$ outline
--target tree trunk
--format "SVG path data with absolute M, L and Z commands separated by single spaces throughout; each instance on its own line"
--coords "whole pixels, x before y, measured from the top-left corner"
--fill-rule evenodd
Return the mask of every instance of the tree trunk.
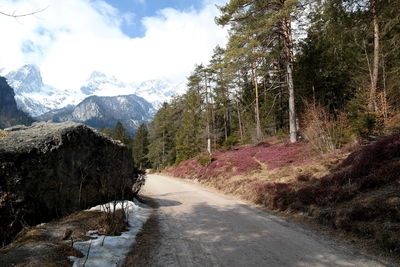
M 255 95 L 256 101 L 255 105 L 256 121 L 256 136 L 257 140 L 260 140 L 261 138 L 261 131 L 260 122 L 259 105 L 259 101 L 258 84 L 256 72 L 256 67 L 254 62 L 253 61 L 252 68 L 252 72 L 253 80 L 255 88 Z
M 228 113 L 226 108 L 225 107 L 224 116 L 224 133 L 225 141 L 227 140 L 228 136 Z
M 377 103 L 376 96 L 378 79 L 379 71 L 379 53 L 380 47 L 379 49 L 380 41 L 380 35 L 379 26 L 376 9 L 376 0 L 371 0 L 371 9 L 373 18 L 374 36 L 374 51 L 373 56 L 372 77 L 371 83 L 370 96 L 369 107 L 370 111 L 375 112 L 377 111 Z
M 206 96 L 205 94 L 206 104 L 206 114 L 207 124 L 206 128 L 207 134 L 207 150 L 210 155 L 212 151 L 211 148 L 211 134 L 210 119 L 209 108 L 209 104 L 208 85 L 208 80 L 206 71 L 204 71 L 204 77 Z
M 284 18 L 282 22 L 284 39 L 284 43 L 286 58 L 287 80 L 289 95 L 289 118 L 290 142 L 293 143 L 297 141 L 296 113 L 295 106 L 294 84 L 293 81 L 293 57 L 294 59 L 293 52 L 293 42 L 291 28 L 291 23 L 290 18 Z
M 244 140 L 243 127 L 242 129 L 241 114 L 240 112 L 238 100 L 236 98 L 236 102 L 238 117 L 239 129 L 240 133 L 240 137 L 242 144 Z
M 383 54 L 381 55 L 382 59 L 382 68 L 383 86 L 383 94 L 382 99 L 383 97 L 382 103 L 383 101 L 382 106 L 383 106 L 382 110 L 384 118 L 387 119 L 388 117 L 388 109 L 389 111 L 388 105 L 387 98 L 386 81 L 386 77 L 385 64 L 384 55 Z

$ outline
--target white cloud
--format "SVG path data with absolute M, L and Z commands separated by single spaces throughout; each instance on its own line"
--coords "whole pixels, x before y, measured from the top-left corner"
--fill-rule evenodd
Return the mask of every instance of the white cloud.
M 34 63 L 40 66 L 45 82 L 61 88 L 78 88 L 94 69 L 117 77 L 125 81 L 142 81 L 150 79 L 165 78 L 173 80 L 182 80 L 190 73 L 195 63 L 206 62 L 211 55 L 213 48 L 218 44 L 224 44 L 227 32 L 214 24 L 214 18 L 218 13 L 214 1 L 206 0 L 204 8 L 199 11 L 192 10 L 184 12 L 172 9 L 160 10 L 157 16 L 144 18 L 142 22 L 146 29 L 145 36 L 141 38 L 129 38 L 120 29 L 122 23 L 127 23 L 132 14 L 122 14 L 116 9 L 103 1 L 75 0 L 62 1 L 56 0 L 4 0 L 0 7 L 4 11 L 16 11 L 22 13 L 50 6 L 45 11 L 34 16 L 17 19 L 0 16 L 0 31 L 3 37 L 0 43 L 0 67 L 15 68 L 27 63 Z

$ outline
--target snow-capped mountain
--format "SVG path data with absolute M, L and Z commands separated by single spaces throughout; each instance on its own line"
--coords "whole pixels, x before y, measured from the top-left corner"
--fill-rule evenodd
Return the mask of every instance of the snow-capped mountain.
M 152 105 L 144 99 L 135 95 L 126 95 L 124 96 L 116 96 L 112 97 L 108 96 L 90 96 L 76 106 L 68 106 L 62 109 L 51 111 L 38 117 L 39 120 L 51 120 L 55 122 L 73 121 L 77 122 L 81 122 L 93 127 L 100 129 L 104 127 L 114 128 L 117 121 L 120 121 L 126 129 L 128 133 L 133 134 L 142 122 L 143 123 L 148 122 L 154 115 L 155 111 Z
M 108 76 L 100 72 L 95 71 L 81 88 L 81 92 L 86 95 L 108 96 L 112 96 L 134 94 L 139 96 L 145 99 L 153 105 L 157 110 L 161 105 L 162 103 L 170 100 L 173 95 L 177 94 L 181 94 L 184 92 L 185 88 L 183 83 L 175 83 L 165 80 L 151 80 L 140 83 L 125 83 L 120 81 L 113 76 Z
M 103 73 L 96 71 L 94 71 L 89 78 L 85 83 L 80 89 L 83 94 L 87 96 L 93 95 L 104 96 L 112 96 L 132 94 L 134 93 L 134 88 L 129 85 L 122 82 L 118 80 L 113 76 L 109 77 Z
M 174 84 L 164 80 L 151 80 L 143 82 L 136 87 L 135 94 L 140 96 L 144 98 L 148 101 L 153 104 L 156 109 L 160 108 L 163 103 L 168 101 L 175 95 L 179 95 L 184 93 L 186 88 L 185 83 L 176 83 Z
M 70 89 L 68 90 L 56 88 L 52 86 L 44 84 L 42 78 L 39 68 L 34 65 L 26 65 L 15 71 L 9 72 L 6 76 L 8 82 L 15 92 L 15 98 L 18 108 L 26 112 L 34 117 L 51 118 L 51 114 L 60 116 L 60 112 L 66 115 L 70 110 L 78 108 L 89 96 L 112 97 L 134 95 L 141 97 L 154 106 L 148 109 L 147 113 L 143 114 L 143 120 L 150 120 L 156 111 L 163 102 L 169 101 L 174 94 L 180 94 L 184 92 L 185 88 L 184 83 L 175 83 L 165 80 L 151 80 L 140 83 L 127 83 L 119 80 L 113 76 L 109 76 L 95 70 L 79 89 L 75 90 Z M 71 120 L 80 121 L 87 121 L 81 117 L 83 113 L 88 114 L 88 110 L 79 115 L 68 115 Z M 119 112 L 133 112 L 126 107 L 125 111 L 120 108 Z M 133 119 L 138 121 L 142 121 L 142 119 Z M 140 100 L 138 104 L 142 105 Z M 44 116 L 40 115 L 47 114 Z
M 15 98 L 18 108 L 26 112 L 32 116 L 37 116 L 54 109 L 58 109 L 70 105 L 78 104 L 85 96 L 72 90 L 61 90 L 45 84 L 43 83 L 39 68 L 34 65 L 26 65 L 15 71 L 10 72 L 6 76 L 7 81 L 14 90 L 15 94 Z

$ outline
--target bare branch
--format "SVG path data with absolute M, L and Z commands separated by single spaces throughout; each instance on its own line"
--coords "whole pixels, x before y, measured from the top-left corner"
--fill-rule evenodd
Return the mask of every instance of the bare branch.
M 46 10 L 49 7 L 45 7 L 45 8 L 39 10 L 33 11 L 29 13 L 18 14 L 17 15 L 15 11 L 12 13 L 7 13 L 0 10 L 0 15 L 9 16 L 7 17 L 18 18 L 23 17 L 30 16 L 40 13 Z

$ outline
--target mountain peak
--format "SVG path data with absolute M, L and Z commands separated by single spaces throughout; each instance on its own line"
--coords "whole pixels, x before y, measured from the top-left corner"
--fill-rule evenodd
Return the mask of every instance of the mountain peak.
M 105 91 L 117 92 L 122 88 L 126 88 L 126 85 L 117 79 L 113 76 L 109 76 L 103 73 L 98 71 L 94 71 L 91 75 L 86 81 L 84 85 L 80 89 L 83 94 L 87 96 L 97 94 L 102 95 L 104 96 L 109 94 Z M 128 94 L 133 92 L 131 90 L 127 92 L 125 91 L 121 94 Z
M 88 80 L 95 80 L 102 79 L 100 80 L 107 79 L 108 79 L 108 76 L 105 74 L 101 72 L 97 71 L 93 71 Z
M 40 70 L 38 66 L 34 64 L 25 64 L 24 66 L 20 68 L 21 71 L 25 71 L 27 74 L 31 74 L 29 73 L 40 75 Z
M 27 64 L 20 68 L 7 74 L 6 77 L 10 85 L 14 90 L 16 94 L 21 93 L 28 93 L 37 92 L 41 90 L 43 86 L 43 83 L 40 71 L 38 66 L 31 64 Z

